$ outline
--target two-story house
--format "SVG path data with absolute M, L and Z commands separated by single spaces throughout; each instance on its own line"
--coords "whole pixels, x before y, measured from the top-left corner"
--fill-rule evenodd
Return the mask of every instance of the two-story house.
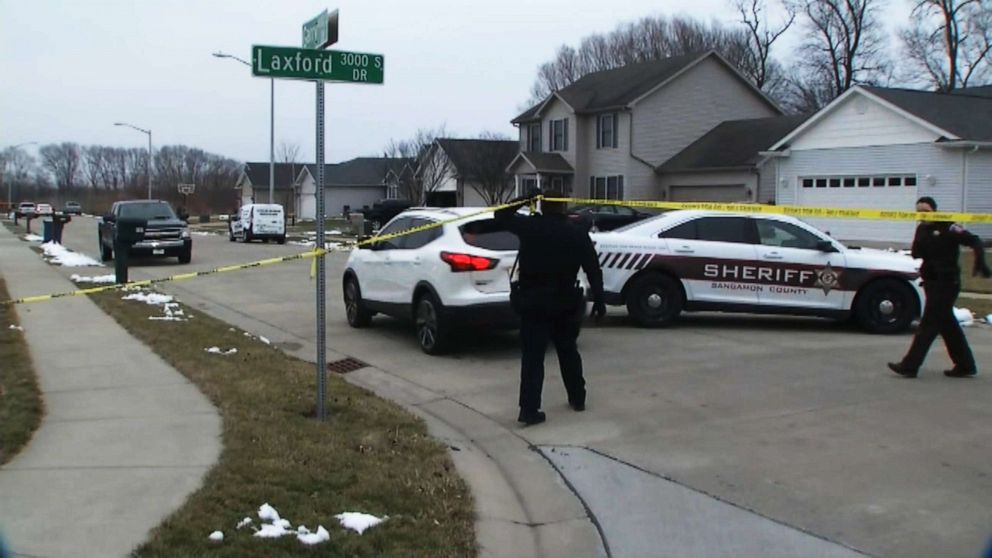
M 781 116 L 782 111 L 716 51 L 635 64 L 590 74 L 552 94 L 511 121 L 519 130 L 520 152 L 506 169 L 514 176 L 518 190 L 531 186 L 562 188 L 573 196 L 609 199 L 684 199 L 686 191 L 701 201 L 708 199 L 707 192 L 719 193 L 718 199 L 754 200 L 758 189 L 755 177 L 747 170 L 734 169 L 707 175 L 701 184 L 693 183 L 696 175 L 682 172 L 678 180 L 666 180 L 664 164 L 723 121 Z

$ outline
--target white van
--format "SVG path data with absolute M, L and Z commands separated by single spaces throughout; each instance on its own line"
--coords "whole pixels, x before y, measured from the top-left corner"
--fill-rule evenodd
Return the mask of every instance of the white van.
M 260 239 L 266 242 L 273 238 L 280 244 L 284 244 L 286 240 L 284 208 L 278 204 L 246 204 L 241 207 L 238 213 L 231 216 L 229 220 L 229 239 L 233 242 L 239 239 L 246 243 L 256 239 Z

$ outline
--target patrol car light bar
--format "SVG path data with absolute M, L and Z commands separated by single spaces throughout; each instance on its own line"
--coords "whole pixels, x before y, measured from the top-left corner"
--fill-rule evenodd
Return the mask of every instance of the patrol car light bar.
M 480 271 L 490 270 L 496 267 L 499 260 L 490 258 L 461 253 L 441 252 L 440 257 L 444 262 L 448 263 L 453 272 Z

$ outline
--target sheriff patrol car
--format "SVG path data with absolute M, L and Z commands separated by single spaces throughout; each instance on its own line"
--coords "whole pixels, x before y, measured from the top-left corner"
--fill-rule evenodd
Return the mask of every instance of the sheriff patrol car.
M 905 330 L 920 313 L 924 302 L 918 269 L 919 263 L 906 255 L 867 248 L 848 247 L 802 221 L 786 216 L 747 215 L 695 210 L 672 211 L 607 233 L 592 234 L 602 267 L 607 304 L 625 305 L 632 319 L 641 326 L 664 326 L 673 323 L 682 311 L 713 311 L 805 315 L 838 318 L 853 317 L 870 332 L 887 333 Z

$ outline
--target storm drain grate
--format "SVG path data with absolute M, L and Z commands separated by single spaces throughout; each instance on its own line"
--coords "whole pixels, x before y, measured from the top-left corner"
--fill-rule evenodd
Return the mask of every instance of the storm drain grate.
M 327 363 L 327 371 L 344 374 L 369 366 L 368 364 L 351 357 Z

